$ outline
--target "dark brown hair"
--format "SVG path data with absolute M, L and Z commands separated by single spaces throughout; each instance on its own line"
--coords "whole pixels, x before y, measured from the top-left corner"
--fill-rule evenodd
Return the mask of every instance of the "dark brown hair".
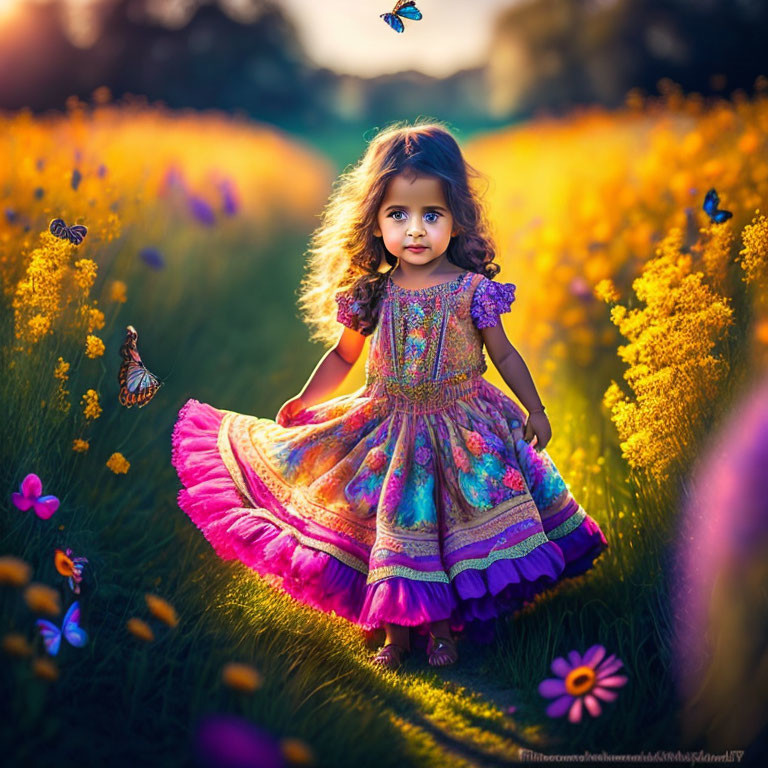
M 334 296 L 337 291 L 347 291 L 359 305 L 360 330 L 367 331 L 375 327 L 387 272 L 398 262 L 386 249 L 382 238 L 373 236 L 377 215 L 390 180 L 399 174 L 435 177 L 439 179 L 457 231 L 447 247 L 447 259 L 458 267 L 493 278 L 501 269 L 494 261 L 495 253 L 480 195 L 473 187 L 473 182 L 486 178 L 465 161 L 456 140 L 438 121 L 410 124 L 399 122 L 388 126 L 373 138 L 358 164 L 340 176 L 324 211 L 321 224 L 313 234 L 300 291 L 299 306 L 307 323 L 315 328 L 312 339 L 334 344 L 339 334 Z

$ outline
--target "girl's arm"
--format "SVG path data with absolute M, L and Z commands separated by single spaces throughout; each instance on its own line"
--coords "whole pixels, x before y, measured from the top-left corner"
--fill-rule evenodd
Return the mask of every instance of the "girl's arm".
M 528 418 L 525 425 L 524 438 L 528 443 L 536 436 L 536 451 L 543 450 L 551 438 L 552 433 L 548 418 L 543 411 L 543 406 L 527 366 L 518 352 L 508 340 L 500 322 L 497 325 L 480 329 L 484 342 L 493 363 L 509 387 L 528 411 Z
M 528 412 L 541 410 L 543 406 L 528 368 L 520 354 L 508 340 L 501 323 L 494 326 L 481 329 L 484 342 L 492 361 L 506 383 L 517 397 Z
M 321 402 L 341 384 L 359 357 L 365 341 L 365 336 L 345 326 L 341 335 L 335 346 L 330 349 L 321 359 L 298 396 L 306 408 Z

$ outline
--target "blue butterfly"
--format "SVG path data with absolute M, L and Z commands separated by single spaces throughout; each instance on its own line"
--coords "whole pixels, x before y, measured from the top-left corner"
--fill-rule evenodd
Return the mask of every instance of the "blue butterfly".
M 87 634 L 78 624 L 80 617 L 79 601 L 74 601 L 64 616 L 61 629 L 48 620 L 40 619 L 36 621 L 36 625 L 40 630 L 47 653 L 54 656 L 59 652 L 62 634 L 69 643 L 77 648 L 85 645 L 88 639 Z
M 67 226 L 62 218 L 56 218 L 51 221 L 49 227 L 51 233 L 57 237 L 70 240 L 73 244 L 78 245 L 82 242 L 87 232 L 87 228 L 83 225 L 77 225 Z
M 418 20 L 422 19 L 422 15 L 415 5 L 415 0 L 398 0 L 392 12 L 379 15 L 392 29 L 401 34 L 404 30 L 404 25 L 400 17 L 412 20 Z
M 713 187 L 706 194 L 703 205 L 703 209 L 714 223 L 721 223 L 732 217 L 732 212 L 722 209 L 718 210 L 718 206 L 720 201 L 718 195 Z

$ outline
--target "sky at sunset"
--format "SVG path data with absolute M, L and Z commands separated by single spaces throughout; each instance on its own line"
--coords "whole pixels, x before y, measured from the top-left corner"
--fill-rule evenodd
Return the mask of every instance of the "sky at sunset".
M 502 10 L 515 4 L 519 0 L 417 0 L 417 6 L 424 16 L 420 21 L 404 21 L 405 31 L 398 35 L 378 15 L 392 10 L 395 0 L 277 0 L 289 12 L 299 29 L 301 40 L 308 54 L 316 64 L 343 72 L 366 76 L 395 72 L 413 68 L 438 77 L 482 63 L 490 36 L 493 19 Z

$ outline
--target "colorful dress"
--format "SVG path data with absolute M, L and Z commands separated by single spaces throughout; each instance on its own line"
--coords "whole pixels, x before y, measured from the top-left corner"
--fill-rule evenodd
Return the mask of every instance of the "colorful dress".
M 467 271 L 451 281 L 423 289 L 405 290 L 388 277 L 377 323 L 372 332 L 364 385 L 359 390 L 307 408 L 300 420 L 285 428 L 270 419 L 228 411 L 191 399 L 181 408 L 173 434 L 173 463 L 184 486 L 177 500 L 223 559 L 238 559 L 305 604 L 342 616 L 370 631 L 388 622 L 417 627 L 422 634 L 429 622 L 446 619 L 455 632 L 515 611 L 561 579 L 587 571 L 608 543 L 600 529 L 573 497 L 545 450 L 538 452 L 522 438 L 526 415 L 519 405 L 482 377 L 486 365 L 480 329 L 495 325 L 514 300 L 515 284 L 497 282 Z M 351 328 L 358 326 L 355 306 L 346 293 L 339 293 L 337 320 Z

